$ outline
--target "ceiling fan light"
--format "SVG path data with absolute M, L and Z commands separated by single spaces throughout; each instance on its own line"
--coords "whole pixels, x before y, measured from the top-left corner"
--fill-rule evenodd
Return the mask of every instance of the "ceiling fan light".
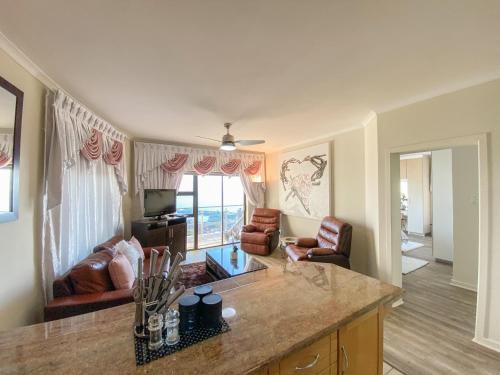
M 220 150 L 227 151 L 232 151 L 236 150 L 236 147 L 234 143 L 230 142 L 224 142 L 226 143 L 222 143 L 220 147 Z

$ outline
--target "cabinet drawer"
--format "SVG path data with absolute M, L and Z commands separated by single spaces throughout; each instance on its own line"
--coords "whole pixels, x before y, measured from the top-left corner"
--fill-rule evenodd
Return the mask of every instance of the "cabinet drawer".
M 330 365 L 330 345 L 331 337 L 327 336 L 303 349 L 297 351 L 282 360 L 281 361 L 279 366 L 280 370 L 280 375 L 317 375 L 322 374 L 322 370 L 328 370 Z

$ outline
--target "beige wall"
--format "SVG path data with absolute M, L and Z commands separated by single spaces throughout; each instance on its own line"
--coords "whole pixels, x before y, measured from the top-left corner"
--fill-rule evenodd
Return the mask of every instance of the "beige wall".
M 364 129 L 359 129 L 312 143 L 317 144 L 330 141 L 332 162 L 331 167 L 332 182 L 331 189 L 331 211 L 333 215 L 347 221 L 353 225 L 353 239 L 351 253 L 352 269 L 364 273 L 369 273 L 369 260 L 374 258 L 373 249 L 368 245 L 368 237 L 374 237 L 368 231 L 365 224 L 365 178 Z M 279 195 L 278 191 L 279 175 L 279 153 L 266 154 L 267 187 L 266 196 L 266 207 L 279 208 Z M 314 237 L 319 229 L 320 220 L 283 215 L 283 235 L 305 236 Z M 311 145 L 307 143 L 299 147 L 283 150 L 289 151 Z
M 478 273 L 479 216 L 478 197 L 479 193 L 478 178 L 478 151 L 476 146 L 453 147 L 452 151 L 453 167 L 452 165 L 453 192 L 453 242 L 454 246 L 453 253 L 453 283 L 459 286 L 475 290 L 477 289 Z
M 453 261 L 453 215 L 454 217 L 453 206 L 454 199 L 453 192 L 453 162 L 451 149 L 432 151 L 432 171 L 433 205 L 433 257 L 447 261 Z
M 24 92 L 24 101 L 20 161 L 20 179 L 19 220 L 7 223 L 0 223 L 1 252 L 0 271 L 0 330 L 32 323 L 41 320 L 43 306 L 39 267 L 39 259 L 40 249 L 39 245 L 41 217 L 41 189 L 43 169 L 43 146 L 44 86 L 0 49 L 0 75 Z
M 387 153 L 392 149 L 400 147 L 435 141 L 476 134 L 489 133 L 489 182 L 491 211 L 490 212 L 490 239 L 491 255 L 488 261 L 490 272 L 490 278 L 487 282 L 488 295 L 485 328 L 485 338 L 496 347 L 500 349 L 500 324 L 495 321 L 495 317 L 500 315 L 500 250 L 500 231 L 494 229 L 500 226 L 500 202 L 498 195 L 500 188 L 500 80 L 490 82 L 427 100 L 378 115 L 379 174 L 380 178 L 379 189 L 386 192 L 389 173 L 386 169 L 385 161 Z M 386 195 L 382 194 L 379 202 L 381 218 L 386 216 Z M 391 240 L 385 237 L 387 226 L 380 224 L 380 233 L 384 238 L 381 242 L 382 247 Z

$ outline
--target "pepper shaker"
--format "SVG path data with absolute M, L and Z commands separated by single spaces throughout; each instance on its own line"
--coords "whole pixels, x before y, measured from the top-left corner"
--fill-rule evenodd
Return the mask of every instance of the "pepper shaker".
M 149 339 L 148 348 L 151 350 L 158 350 L 163 344 L 162 334 L 163 322 L 163 315 L 155 313 L 149 317 L 148 321 Z

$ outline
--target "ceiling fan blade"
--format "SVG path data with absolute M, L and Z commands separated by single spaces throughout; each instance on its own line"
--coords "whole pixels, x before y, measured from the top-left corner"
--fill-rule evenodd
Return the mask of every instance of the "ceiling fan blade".
M 250 145 L 254 145 L 266 143 L 265 142 L 264 140 L 238 140 L 234 142 L 237 143 L 238 143 L 244 146 Z
M 214 141 L 220 143 L 221 141 L 216 139 L 200 136 L 195 136 L 202 139 L 204 139 Z

